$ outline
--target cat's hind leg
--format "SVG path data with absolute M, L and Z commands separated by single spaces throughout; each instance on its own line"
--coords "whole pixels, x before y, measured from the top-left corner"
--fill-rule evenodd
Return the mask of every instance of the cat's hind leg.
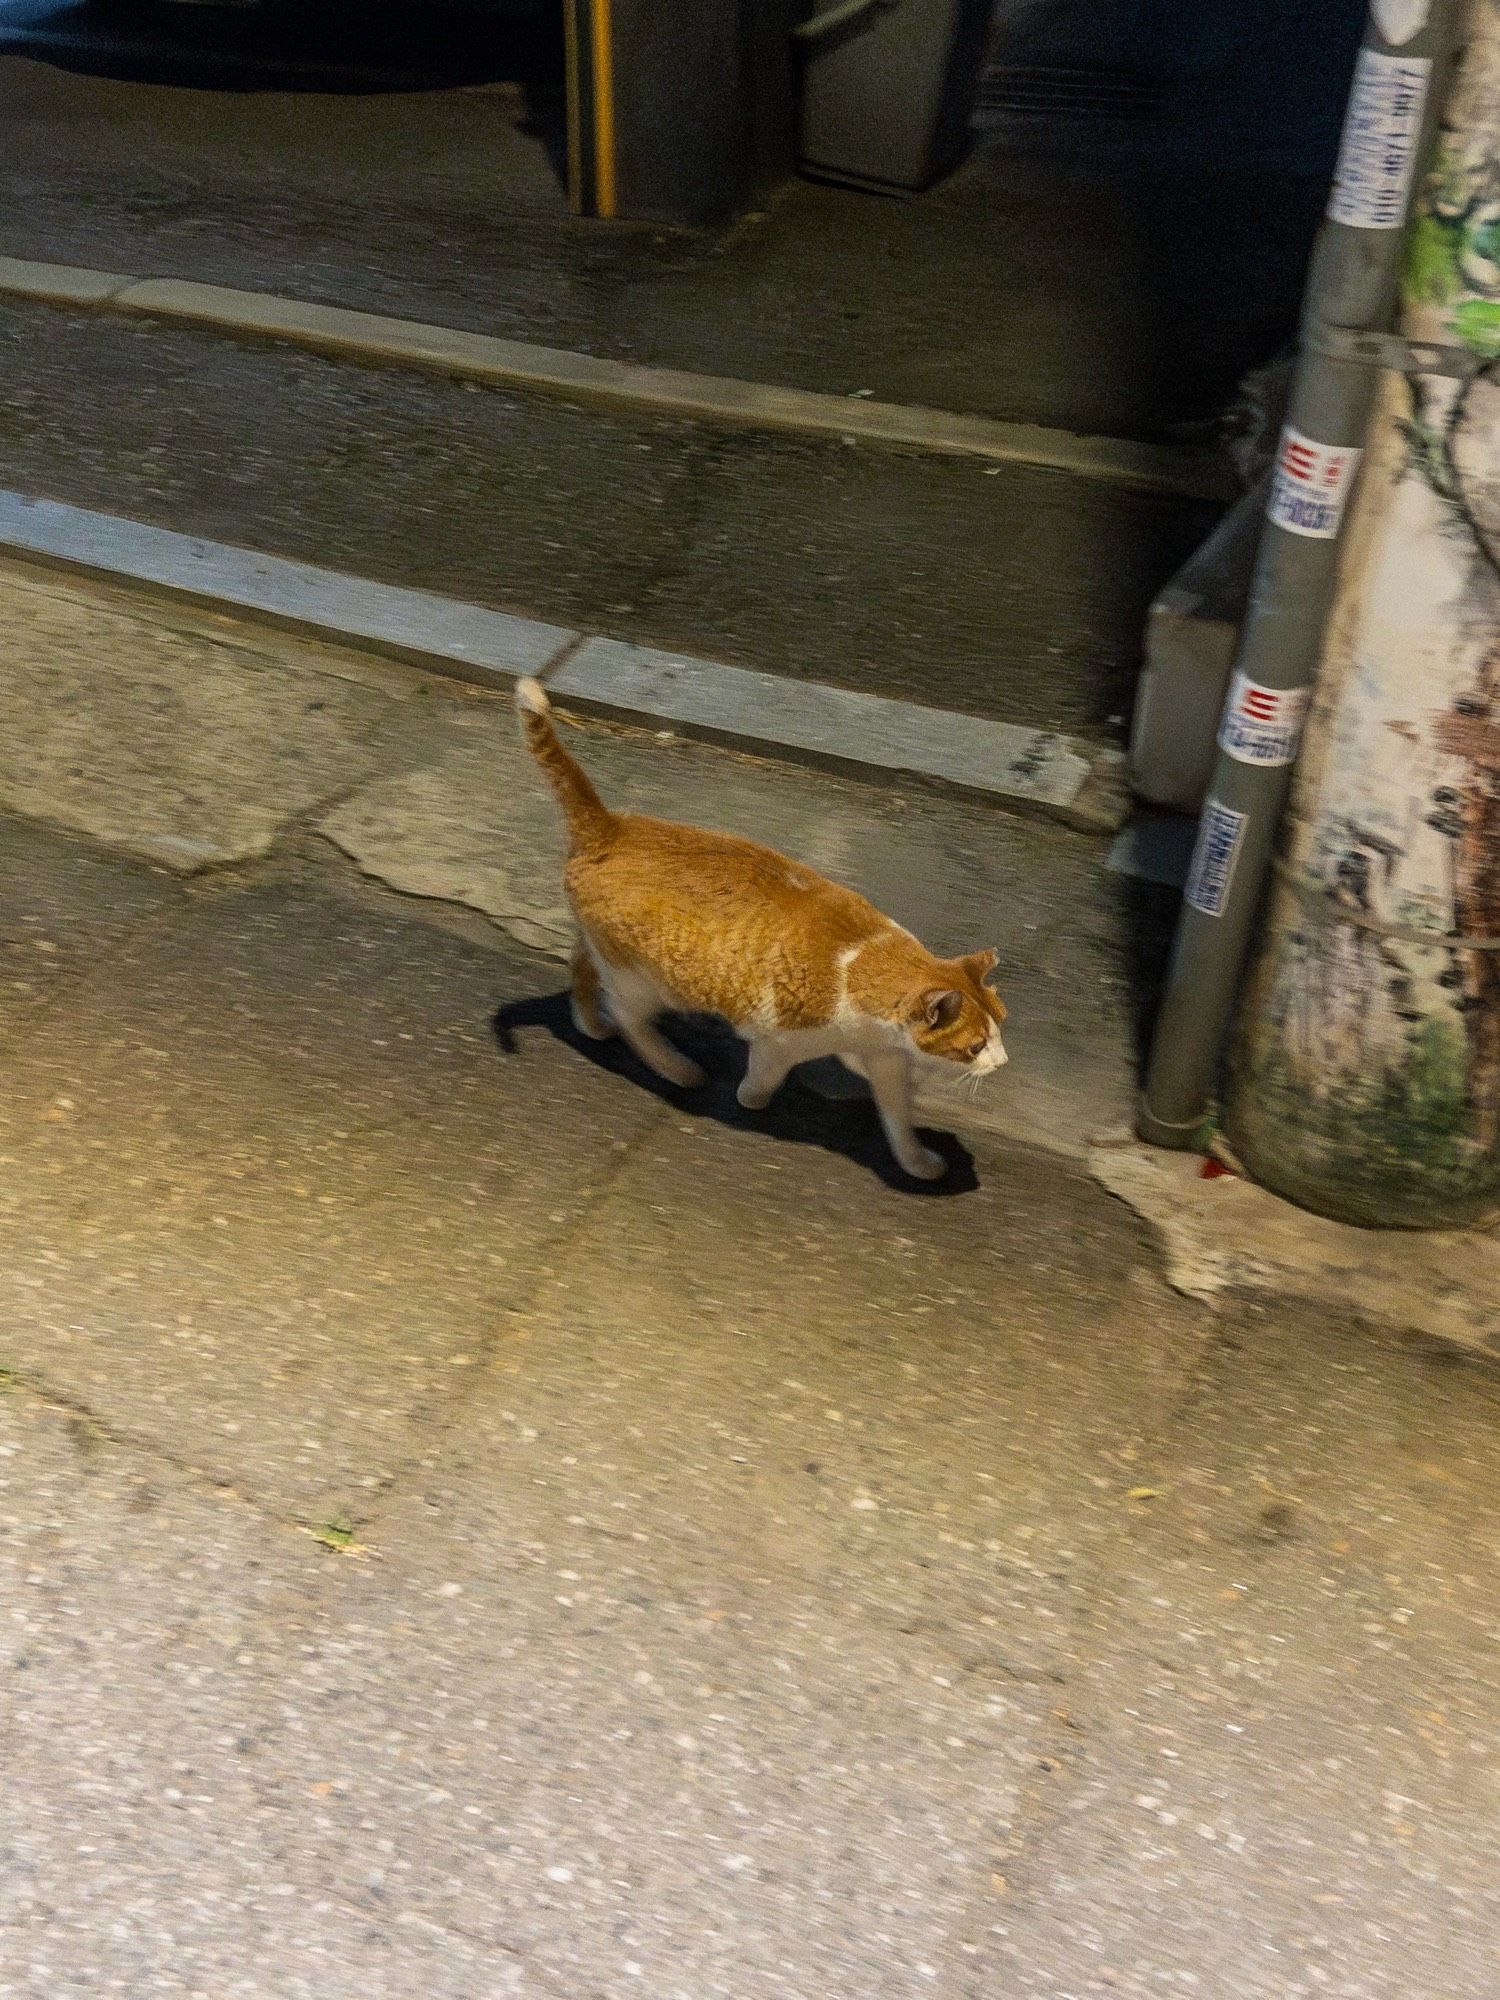
M 705 1074 L 698 1064 L 675 1048 L 654 1024 L 663 1008 L 661 998 L 642 977 L 628 972 L 616 974 L 611 967 L 605 973 L 604 996 L 609 1015 L 630 1048 L 647 1066 L 664 1079 L 685 1089 L 695 1088 L 705 1081 Z
M 910 1060 L 903 1050 L 891 1050 L 865 1056 L 864 1063 L 881 1123 L 895 1159 L 906 1173 L 920 1180 L 936 1180 L 946 1172 L 947 1163 L 941 1155 L 923 1145 L 916 1135 L 912 1121 Z
M 585 941 L 580 937 L 575 945 L 570 964 L 571 976 L 570 1010 L 574 1026 L 580 1034 L 592 1040 L 601 1041 L 613 1038 L 616 1030 L 604 1013 L 602 1005 L 603 994 L 597 967 Z
M 750 1042 L 746 1074 L 738 1087 L 737 1095 L 740 1105 L 751 1110 L 766 1109 L 797 1060 L 786 1046 L 772 1035 Z

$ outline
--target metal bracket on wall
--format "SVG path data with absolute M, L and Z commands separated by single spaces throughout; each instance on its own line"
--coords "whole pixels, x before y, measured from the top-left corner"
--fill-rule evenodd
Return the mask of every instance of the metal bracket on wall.
M 1304 339 L 1305 348 L 1336 361 L 1350 362 L 1408 375 L 1437 375 L 1463 380 L 1470 379 L 1488 365 L 1485 358 L 1464 347 L 1407 339 L 1399 334 L 1359 329 L 1326 323 L 1319 326 Z

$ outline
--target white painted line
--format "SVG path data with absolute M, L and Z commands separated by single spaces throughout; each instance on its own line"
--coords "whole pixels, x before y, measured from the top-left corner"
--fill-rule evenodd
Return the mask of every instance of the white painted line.
M 164 317 L 233 334 L 287 340 L 312 350 L 386 364 L 406 365 L 526 392 L 590 401 L 671 418 L 828 437 L 1039 468 L 1167 496 L 1229 501 L 1238 490 L 1216 455 L 938 410 L 643 365 L 334 306 L 170 278 L 141 278 L 0 257 L 0 295 Z
M 1014 810 L 1041 812 L 1093 830 L 1114 830 L 1125 816 L 1120 755 L 1042 731 L 643 648 L 460 602 L 428 592 L 402 589 L 68 505 L 0 491 L 0 552 L 166 592 L 205 608 L 232 612 L 336 643 L 364 648 L 479 685 L 504 687 L 521 674 L 541 675 L 565 702 L 609 716 L 888 784 L 910 776 Z
M 1120 823 L 1124 807 L 1118 756 L 1046 731 L 662 652 L 610 639 L 589 639 L 546 677 L 549 690 L 564 703 L 623 719 L 655 721 L 690 735 L 839 770 L 914 777 L 1015 809 L 1031 808 L 1089 828 L 1111 829 Z
M 540 672 L 578 637 L 568 629 L 479 607 L 428 592 L 395 587 L 101 513 L 0 491 L 0 550 L 150 586 L 339 643 L 351 644 L 484 683 Z

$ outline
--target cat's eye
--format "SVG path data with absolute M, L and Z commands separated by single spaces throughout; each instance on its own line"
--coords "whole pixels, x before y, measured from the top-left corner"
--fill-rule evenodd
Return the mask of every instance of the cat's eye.
M 975 1059 L 984 1053 L 986 1046 L 986 1041 L 980 1040 L 970 1045 L 966 1051 L 968 1058 Z

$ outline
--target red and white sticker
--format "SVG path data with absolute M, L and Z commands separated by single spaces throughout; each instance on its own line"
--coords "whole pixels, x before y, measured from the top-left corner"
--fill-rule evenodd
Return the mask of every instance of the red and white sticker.
M 1243 763 L 1269 767 L 1283 766 L 1294 761 L 1310 700 L 1310 688 L 1276 689 L 1255 682 L 1236 670 L 1218 736 L 1219 747 L 1229 756 Z
M 1361 455 L 1358 447 L 1321 444 L 1288 424 L 1282 433 L 1267 514 L 1271 522 L 1294 533 L 1315 538 L 1331 538 L 1337 533 L 1343 514 L 1346 497 Z

